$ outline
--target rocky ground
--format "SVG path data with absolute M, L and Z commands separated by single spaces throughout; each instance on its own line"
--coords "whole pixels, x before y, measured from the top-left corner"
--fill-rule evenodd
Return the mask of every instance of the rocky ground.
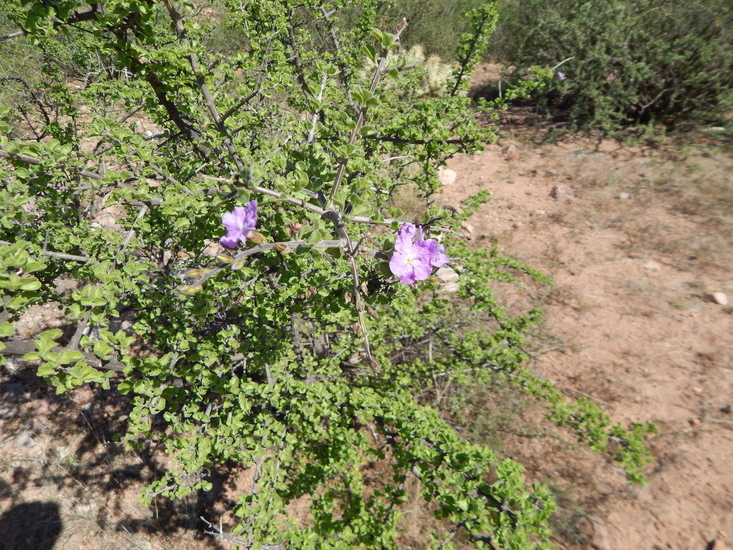
M 528 477 L 551 485 L 561 506 L 554 522 L 558 548 L 635 549 L 703 549 L 717 539 L 715 550 L 722 550 L 733 534 L 733 306 L 733 156 L 713 145 L 689 146 L 629 147 L 616 142 L 573 139 L 539 145 L 540 134 L 523 132 L 509 121 L 502 125 L 502 139 L 479 156 L 457 158 L 450 164 L 444 191 L 445 204 L 455 205 L 482 188 L 492 192 L 492 202 L 480 209 L 463 228 L 475 246 L 499 245 L 502 251 L 554 277 L 554 285 L 520 292 L 513 287 L 501 288 L 502 298 L 514 308 L 541 306 L 548 314 L 530 339 L 534 368 L 570 396 L 592 398 L 617 422 L 655 422 L 661 433 L 649 440 L 654 456 L 645 487 L 628 486 L 618 467 L 605 457 L 586 452 L 562 438 L 509 436 L 504 443 L 504 452 L 528 465 Z M 141 486 L 154 476 L 158 462 L 154 456 L 124 452 L 114 440 L 126 409 L 112 394 L 93 395 L 85 388 L 56 397 L 26 370 L 0 370 L 0 549 L 159 549 L 228 548 L 229 543 L 200 535 L 199 515 L 207 516 L 207 503 L 185 501 L 176 508 L 144 508 L 136 502 Z M 35 314 L 52 324 L 57 314 L 46 307 Z

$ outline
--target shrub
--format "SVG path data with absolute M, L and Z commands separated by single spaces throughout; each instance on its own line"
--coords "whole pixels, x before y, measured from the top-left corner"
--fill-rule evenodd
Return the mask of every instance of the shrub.
M 572 0 L 505 0 L 500 11 L 500 28 L 494 42 L 494 52 L 504 63 L 519 67 L 518 78 L 527 67 L 535 65 L 551 68 L 568 59 L 559 69 L 567 78 L 556 78 L 553 85 L 540 90 L 534 96 L 541 109 L 547 112 L 566 111 L 574 125 L 612 130 L 631 124 L 661 123 L 671 128 L 682 123 L 718 121 L 730 107 L 729 99 L 733 85 L 733 14 L 726 0 L 696 0 L 689 2 L 662 0 L 590 0 L 579 2 Z
M 236 29 L 244 51 L 206 45 L 221 14 L 207 22 L 198 3 L 134 0 L 23 2 L 29 5 L 22 23 L 34 43 L 80 27 L 116 67 L 77 92 L 56 86 L 57 101 L 65 106 L 47 126 L 66 130 L 21 139 L 10 133 L 11 109 L 0 111 L 0 232 L 0 356 L 22 353 L 60 393 L 85 385 L 113 388 L 130 399 L 131 410 L 122 439 L 128 447 L 156 448 L 168 454 L 169 467 L 143 494 L 147 501 L 211 490 L 210 470 L 236 463 L 252 469 L 253 483 L 240 495 L 234 512 L 241 522 L 227 539 L 247 548 L 396 548 L 408 480 L 439 522 L 432 535 L 433 547 L 450 548 L 456 533 L 479 548 L 547 548 L 547 519 L 554 506 L 546 487 L 525 484 L 520 464 L 499 458 L 491 448 L 463 441 L 422 397 L 439 376 L 460 383 L 468 370 L 476 380 L 500 378 L 546 404 L 548 417 L 600 452 L 612 453 L 636 482 L 649 455 L 642 445 L 646 426 L 616 427 L 592 403 L 569 401 L 523 366 L 522 334 L 541 314 L 509 315 L 493 297 L 491 282 L 543 276 L 495 251 L 470 251 L 453 230 L 482 197 L 457 214 L 436 207 L 437 168 L 458 151 L 475 152 L 493 136 L 475 123 L 466 94 L 470 73 L 493 27 L 496 8 L 491 2 L 476 10 L 444 92 L 429 96 L 416 89 L 424 73 L 392 67 L 387 57 L 399 48 L 399 34 L 373 29 L 377 0 L 364 1 L 358 22 L 341 31 L 334 19 L 347 2 L 271 0 L 225 0 L 227 24 Z M 29 305 L 60 300 L 73 330 L 44 332 L 32 342 L 13 341 L 14 322 Z M 453 298 L 442 293 L 429 271 L 449 260 L 460 272 L 460 289 Z M 426 214 L 417 220 L 391 206 L 391 198 L 405 186 L 416 190 Z M 288 512 L 291 503 L 305 497 L 310 501 L 309 516 L 298 523 Z M 56 293 L 54 281 L 61 273 L 79 284 L 69 296 Z M 133 312 L 132 331 L 111 329 L 123 309 Z M 365 471 L 375 462 L 386 477 L 368 481 Z M 471 311 L 471 325 L 455 311 Z

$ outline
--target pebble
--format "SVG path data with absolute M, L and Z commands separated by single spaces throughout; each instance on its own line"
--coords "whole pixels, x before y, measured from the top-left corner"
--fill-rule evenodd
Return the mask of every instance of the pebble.
M 723 541 L 719 539 L 715 539 L 708 544 L 707 547 L 708 550 L 728 550 L 728 548 Z
M 618 198 L 621 200 L 627 200 L 631 198 L 631 195 L 628 193 L 624 193 L 626 192 L 618 194 Z
M 19 433 L 15 440 L 16 447 L 26 449 L 34 447 L 36 443 L 31 432 L 29 431 L 24 431 Z
M 574 194 L 573 190 L 569 186 L 563 185 L 558 185 L 553 187 L 549 195 L 557 200 L 567 201 L 574 198 Z
M 450 283 L 445 283 L 442 288 L 442 291 L 446 293 L 454 293 L 458 292 L 459 288 L 459 284 L 456 282 L 448 282 Z
M 690 418 L 689 422 L 692 427 L 696 427 L 700 425 L 701 423 L 701 421 L 699 419 L 695 418 L 691 419 Z
M 203 255 L 209 257 L 214 257 L 218 255 L 226 252 L 226 249 L 216 241 L 212 241 L 205 247 L 203 251 Z
M 729 302 L 726 294 L 722 292 L 715 292 L 710 295 L 712 301 L 722 306 L 727 306 Z
M 458 273 L 455 270 L 448 266 L 442 266 L 437 270 L 436 275 L 442 282 L 447 283 L 456 281 L 459 277 Z
M 661 269 L 661 265 L 657 262 L 650 260 L 644 264 L 644 268 L 650 271 L 658 271 Z
M 608 538 L 608 530 L 604 522 L 599 517 L 590 516 L 580 521 L 578 526 L 578 530 L 589 539 L 590 547 L 595 550 L 610 550 L 611 548 Z
M 521 156 L 519 149 L 516 145 L 510 144 L 502 149 L 502 155 L 504 156 L 505 160 L 510 161 L 519 160 Z
M 726 413 L 724 414 L 729 414 L 733 413 L 733 405 L 729 404 L 721 408 L 721 412 Z
M 474 226 L 466 222 L 462 222 L 461 227 L 464 231 L 466 235 L 466 237 L 470 239 L 474 238 L 475 233 L 475 229 Z
M 438 178 L 441 185 L 446 186 L 452 185 L 456 182 L 457 174 L 454 170 L 446 168 L 444 169 L 438 170 Z

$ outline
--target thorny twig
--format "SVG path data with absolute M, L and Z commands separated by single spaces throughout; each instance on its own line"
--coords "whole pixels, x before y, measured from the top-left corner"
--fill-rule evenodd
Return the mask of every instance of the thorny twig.
M 201 521 L 204 522 L 209 530 L 205 531 L 204 533 L 215 537 L 219 540 L 227 541 L 229 543 L 238 545 L 244 548 L 249 548 L 253 545 L 253 541 L 249 541 L 249 542 L 224 532 L 221 517 L 220 519 L 218 527 L 214 525 L 203 517 L 200 517 Z M 259 546 L 264 550 L 285 550 L 285 545 L 281 544 L 263 544 Z

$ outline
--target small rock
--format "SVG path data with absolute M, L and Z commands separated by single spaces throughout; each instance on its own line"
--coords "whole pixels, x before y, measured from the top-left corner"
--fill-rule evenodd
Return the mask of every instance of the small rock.
M 719 539 L 716 539 L 712 541 L 707 545 L 707 550 L 728 550 L 728 548 L 723 541 Z
M 108 207 L 101 210 L 95 215 L 90 225 L 94 228 L 103 228 L 112 231 L 122 232 L 124 229 L 121 225 L 117 224 L 117 219 L 125 215 L 124 209 L 116 206 Z
M 446 293 L 454 293 L 458 292 L 459 288 L 459 284 L 456 282 L 449 282 L 445 284 L 444 284 L 441 290 Z
M 726 294 L 722 292 L 715 292 L 710 295 L 710 299 L 714 302 L 722 306 L 727 306 L 729 302 Z
M 462 222 L 461 227 L 464 231 L 466 235 L 466 237 L 470 239 L 474 238 L 475 234 L 475 228 L 470 224 L 466 222 Z
M 610 545 L 608 539 L 608 531 L 606 525 L 599 517 L 589 516 L 581 521 L 578 525 L 578 529 L 588 540 L 590 548 L 597 550 L 610 550 Z
M 730 404 L 725 406 L 720 409 L 722 413 L 729 414 L 733 413 L 733 405 Z
M 19 433 L 15 440 L 15 445 L 19 448 L 26 449 L 34 447 L 36 443 L 31 432 L 29 431 L 24 431 Z
M 14 415 L 15 411 L 11 406 L 0 406 L 0 419 L 6 419 L 11 417 Z
M 692 427 L 696 427 L 700 425 L 701 423 L 701 421 L 699 419 L 695 418 L 691 419 L 690 418 L 689 422 Z
M 87 386 L 82 386 L 82 387 L 75 389 L 70 392 L 72 400 L 78 405 L 83 406 L 91 403 L 94 397 L 93 391 Z
M 628 193 L 623 192 L 618 195 L 618 198 L 621 200 L 629 200 L 631 197 L 632 196 Z
M 35 414 L 42 416 L 50 416 L 58 410 L 58 405 L 52 402 L 47 399 L 41 399 L 36 403 Z
M 36 305 L 32 306 L 22 313 L 19 319 L 14 324 L 16 338 L 22 340 L 29 340 L 39 333 L 56 328 L 65 328 L 69 323 L 63 311 L 57 302 L 52 302 L 42 305 Z
M 512 161 L 519 160 L 521 156 L 519 149 L 516 145 L 510 144 L 502 149 L 502 154 L 507 161 Z
M 438 170 L 438 178 L 441 185 L 446 186 L 452 185 L 456 182 L 457 174 L 454 170 L 446 168 L 444 169 Z
M 68 297 L 70 297 L 72 292 L 78 289 L 78 283 L 75 279 L 67 277 L 59 276 L 53 282 L 56 286 L 55 290 L 59 293 L 64 294 Z
M 644 268 L 650 271 L 660 271 L 661 267 L 662 266 L 658 263 L 652 260 L 650 260 L 644 264 Z
M 552 169 L 547 169 L 546 168 L 545 173 L 547 176 L 556 177 L 561 175 L 559 171 Z
M 553 187 L 549 195 L 557 200 L 569 201 L 574 198 L 574 194 L 573 190 L 569 186 L 563 185 L 558 185 Z
M 459 276 L 455 270 L 448 266 L 442 266 L 437 270 L 436 275 L 442 282 L 447 283 L 452 282 L 458 280 Z

